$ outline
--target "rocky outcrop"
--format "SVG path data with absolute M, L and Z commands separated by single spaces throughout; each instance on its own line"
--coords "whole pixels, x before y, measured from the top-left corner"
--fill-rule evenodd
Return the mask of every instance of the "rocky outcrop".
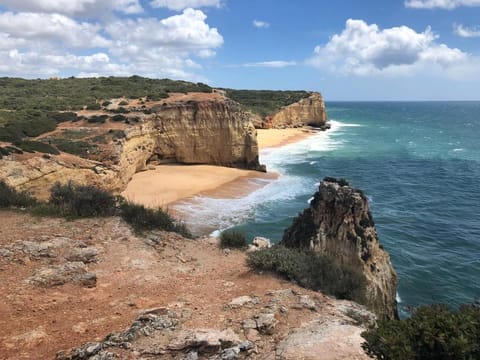
M 94 154 L 90 154 L 87 159 L 68 154 L 55 155 L 27 154 L 10 156 L 0 159 L 0 180 L 4 180 L 10 185 L 22 190 L 29 190 L 40 198 L 48 198 L 48 190 L 55 181 L 65 182 L 71 180 L 78 183 L 94 185 L 115 192 L 122 192 L 134 174 L 145 169 L 149 163 L 207 164 L 265 171 L 265 167 L 259 164 L 256 131 L 251 121 L 253 115 L 243 111 L 238 104 L 219 94 L 175 94 L 170 98 L 149 104 L 148 109 L 131 107 L 129 114 L 124 117 L 127 124 L 112 122 L 101 125 L 97 129 L 115 131 L 120 128 L 126 136 L 98 147 Z M 66 126 L 71 131 L 93 131 L 96 125 L 87 122 L 75 128 Z M 106 116 L 113 115 L 106 112 Z
M 268 128 L 300 127 L 306 125 L 321 128 L 327 127 L 327 114 L 324 101 L 322 95 L 319 93 L 312 93 L 310 96 L 290 105 L 283 107 L 281 110 L 274 114 L 266 117 L 263 127 Z
M 210 100 L 197 101 L 193 100 L 178 102 L 164 102 L 152 107 L 153 114 L 146 117 L 142 123 L 126 130 L 126 139 L 121 151 L 119 165 L 123 173 L 122 177 L 129 180 L 135 173 L 146 166 L 147 162 L 152 160 L 157 163 L 208 164 L 258 170 L 266 170 L 259 164 L 256 131 L 250 120 L 250 115 L 242 111 L 239 105 L 228 99 L 216 97 Z
M 282 242 L 286 247 L 303 248 L 309 248 L 320 254 L 324 254 L 335 257 L 343 263 L 361 268 L 367 280 L 366 295 L 367 306 L 381 318 L 397 318 L 396 290 L 397 286 L 397 276 L 390 261 L 389 255 L 380 245 L 369 208 L 367 199 L 361 191 L 351 188 L 346 181 L 326 178 L 321 184 L 308 208 L 294 220 L 293 225 L 285 231 Z

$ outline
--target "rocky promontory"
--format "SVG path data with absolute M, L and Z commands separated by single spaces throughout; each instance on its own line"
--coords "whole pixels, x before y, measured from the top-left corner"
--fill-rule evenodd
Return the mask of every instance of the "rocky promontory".
M 323 128 L 327 127 L 327 114 L 325 104 L 322 96 L 320 93 L 314 92 L 308 97 L 282 108 L 277 112 L 266 117 L 264 121 L 263 127 L 268 128 L 297 127 L 306 126 L 306 125 L 318 128 Z
M 331 256 L 339 260 L 343 263 L 361 269 L 367 280 L 366 295 L 367 307 L 381 318 L 392 319 L 397 317 L 397 304 L 396 299 L 397 275 L 392 265 L 388 254 L 379 243 L 372 216 L 369 210 L 367 197 L 359 190 L 353 189 L 346 181 L 326 178 L 320 185 L 309 207 L 295 219 L 291 227 L 285 231 L 282 243 L 286 247 L 311 249 L 317 253 Z

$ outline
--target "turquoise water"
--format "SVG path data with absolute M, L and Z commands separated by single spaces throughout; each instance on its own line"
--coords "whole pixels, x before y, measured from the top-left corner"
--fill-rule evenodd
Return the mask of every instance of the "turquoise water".
M 367 194 L 380 240 L 390 255 L 399 277 L 399 289 L 400 311 L 404 313 L 408 307 L 432 302 L 447 303 L 453 306 L 478 299 L 480 293 L 480 102 L 409 102 L 345 103 L 326 103 L 332 126 L 330 131 L 318 134 L 304 141 L 277 149 L 267 149 L 261 152 L 261 162 L 266 163 L 268 168 L 281 174 L 278 180 L 266 182 L 264 187 L 243 198 L 226 200 L 198 197 L 195 201 L 181 205 L 193 211 L 195 218 L 188 221 L 214 229 L 224 229 L 235 225 L 252 236 L 265 236 L 277 241 L 281 239 L 284 229 L 290 225 L 292 218 L 306 207 L 320 180 L 326 176 L 342 177 Z

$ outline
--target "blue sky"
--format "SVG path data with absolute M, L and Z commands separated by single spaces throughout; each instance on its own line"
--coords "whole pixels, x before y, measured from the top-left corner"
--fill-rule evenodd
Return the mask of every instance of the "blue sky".
M 16 76 L 30 78 L 104 76 L 116 75 L 127 76 L 134 74 L 156 78 L 171 78 L 205 82 L 213 86 L 252 89 L 301 89 L 321 91 L 327 100 L 480 100 L 480 0 L 344 0 L 328 1 L 300 0 L 296 1 L 274 0 L 0 0 L 0 57 L 0 76 Z

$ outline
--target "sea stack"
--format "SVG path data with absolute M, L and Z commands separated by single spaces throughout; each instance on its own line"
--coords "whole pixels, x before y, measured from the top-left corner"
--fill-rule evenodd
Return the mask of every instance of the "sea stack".
M 285 231 L 282 243 L 285 247 L 298 248 L 308 248 L 318 253 L 335 257 L 343 263 L 361 268 L 367 280 L 366 294 L 366 305 L 381 319 L 393 319 L 398 317 L 397 312 L 396 292 L 397 286 L 397 275 L 391 263 L 389 255 L 380 245 L 372 217 L 368 205 L 368 200 L 360 190 L 354 189 L 345 181 L 326 177 L 321 183 L 308 208 L 294 220 L 292 226 Z

